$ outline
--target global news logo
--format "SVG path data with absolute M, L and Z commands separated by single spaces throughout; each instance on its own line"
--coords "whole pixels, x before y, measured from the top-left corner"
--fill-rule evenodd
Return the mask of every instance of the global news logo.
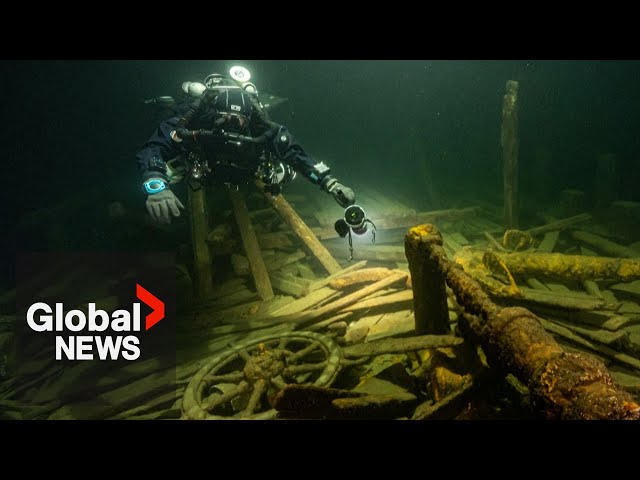
M 142 332 L 141 319 L 141 302 L 133 302 L 131 310 L 121 309 L 109 313 L 96 307 L 96 303 L 88 303 L 87 314 L 79 309 L 70 310 L 65 315 L 63 303 L 56 303 L 53 308 L 48 303 L 38 302 L 31 305 L 27 312 L 27 324 L 34 332 L 59 332 L 55 338 L 55 360 L 63 360 L 63 355 L 69 360 L 81 361 L 102 360 L 117 360 L 121 358 L 131 361 L 140 358 L 140 338 L 137 332 Z M 165 303 L 136 282 L 136 297 L 153 310 L 145 318 L 144 330 L 148 331 L 165 317 Z M 92 332 L 99 333 L 91 336 Z

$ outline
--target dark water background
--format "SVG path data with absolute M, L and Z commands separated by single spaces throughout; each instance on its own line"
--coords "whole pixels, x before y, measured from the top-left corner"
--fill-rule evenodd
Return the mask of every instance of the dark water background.
M 88 248 L 96 244 L 95 235 L 104 235 L 105 204 L 118 200 L 131 208 L 144 209 L 134 157 L 155 126 L 159 118 L 143 100 L 152 96 L 177 94 L 184 80 L 202 81 L 208 73 L 227 71 L 234 63 L 248 67 L 259 90 L 290 99 L 273 113 L 274 119 L 286 124 L 310 154 L 330 164 L 346 185 L 354 178 L 391 192 L 401 190 L 416 200 L 416 209 L 447 208 L 456 192 L 500 203 L 502 184 L 499 146 L 502 97 L 507 80 L 519 80 L 521 189 L 524 197 L 552 204 L 559 190 L 578 187 L 590 195 L 594 188 L 596 159 L 601 153 L 616 153 L 620 172 L 619 199 L 640 201 L 640 135 L 640 61 L 541 61 L 537 60 L 487 61 L 378 61 L 314 60 L 292 61 L 155 61 L 27 61 L 0 62 L 4 120 L 0 135 L 2 147 L 2 253 L 3 277 L 0 288 L 11 287 L 14 275 L 12 265 L 16 249 L 47 248 L 47 241 L 32 224 L 26 236 L 16 236 L 17 226 L 36 210 L 54 210 L 46 218 L 60 217 L 59 229 L 73 228 L 76 248 L 85 240 Z M 436 191 L 449 193 L 423 195 L 426 170 Z M 542 159 L 548 162 L 542 177 L 536 163 Z

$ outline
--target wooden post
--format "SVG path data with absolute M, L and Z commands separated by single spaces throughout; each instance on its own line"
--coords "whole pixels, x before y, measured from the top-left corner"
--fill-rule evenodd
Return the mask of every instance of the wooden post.
M 423 231 L 412 229 L 405 235 L 405 251 L 411 273 L 415 318 L 415 330 L 417 335 L 451 333 L 449 322 L 446 288 L 444 279 L 437 267 L 437 262 L 427 254 L 428 248 L 424 243 L 433 242 L 440 246 L 444 245 L 440 231 L 431 226 L 431 230 Z
M 258 242 L 255 232 L 250 221 L 248 209 L 242 193 L 231 188 L 228 189 L 234 213 L 240 232 L 244 248 L 255 284 L 256 289 L 260 297 L 265 301 L 275 298 L 271 283 Z
M 506 92 L 503 98 L 502 118 L 501 142 L 503 161 L 504 201 L 504 213 L 505 229 L 515 229 L 519 227 L 518 210 L 518 110 L 517 100 L 518 90 L 518 81 L 508 80 L 506 86 Z
M 329 274 L 333 274 L 343 269 L 340 265 L 332 256 L 316 236 L 295 211 L 282 195 L 272 196 L 269 192 L 265 192 L 263 183 L 257 180 L 256 184 L 259 190 L 263 192 L 265 197 L 280 216 L 289 226 L 326 270 Z
M 193 257 L 194 285 L 194 295 L 200 300 L 205 300 L 211 295 L 213 283 L 212 272 L 212 265 L 209 248 L 207 241 L 207 236 L 209 232 L 206 207 L 206 200 L 204 188 L 200 187 L 197 191 L 188 187 L 188 195 L 189 219 Z

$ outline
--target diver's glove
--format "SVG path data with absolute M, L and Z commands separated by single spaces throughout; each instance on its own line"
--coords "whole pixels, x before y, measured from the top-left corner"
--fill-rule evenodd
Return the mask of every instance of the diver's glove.
M 164 180 L 157 179 L 149 179 L 144 183 L 143 187 L 148 196 L 146 202 L 147 210 L 154 221 L 163 224 L 170 224 L 172 216 L 176 217 L 180 216 L 180 209 L 186 208 L 169 188 Z
M 323 187 L 328 193 L 332 194 L 337 203 L 341 205 L 344 209 L 345 208 L 355 203 L 355 194 L 353 190 L 343 185 L 334 178 L 328 176 L 323 183 Z

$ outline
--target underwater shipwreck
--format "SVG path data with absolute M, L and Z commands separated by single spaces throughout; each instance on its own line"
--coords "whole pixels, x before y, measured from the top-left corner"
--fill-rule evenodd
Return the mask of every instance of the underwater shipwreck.
M 351 250 L 347 244 L 346 231 L 334 227 L 336 207 L 306 195 L 284 193 L 275 197 L 258 186 L 248 192 L 228 190 L 229 210 L 226 221 L 210 225 L 206 190 L 189 190 L 188 212 L 190 265 L 179 264 L 175 271 L 178 299 L 175 366 L 163 369 L 152 359 L 122 367 L 122 372 L 101 377 L 94 362 L 67 368 L 51 362 L 50 351 L 42 350 L 27 363 L 15 364 L 15 326 L 21 319 L 15 310 L 15 290 L 0 296 L 0 417 L 7 419 L 172 419 L 176 420 L 235 419 L 352 419 L 459 420 L 492 419 L 606 420 L 640 419 L 640 240 L 640 204 L 615 199 L 604 173 L 591 209 L 581 190 L 563 190 L 555 216 L 541 211 L 536 225 L 523 225 L 518 213 L 518 179 L 517 82 L 508 82 L 502 110 L 503 204 L 481 201 L 462 207 L 418 212 L 402 200 L 365 185 L 357 185 L 358 202 L 376 224 L 364 226 L 365 215 L 345 221 L 355 233 Z M 615 156 L 608 154 L 598 160 L 602 172 L 614 172 Z M 98 305 L 108 311 L 115 300 L 106 288 Z M 230 274 L 217 279 L 219 264 L 226 264 Z M 82 265 L 75 265 L 79 277 L 83 276 Z

